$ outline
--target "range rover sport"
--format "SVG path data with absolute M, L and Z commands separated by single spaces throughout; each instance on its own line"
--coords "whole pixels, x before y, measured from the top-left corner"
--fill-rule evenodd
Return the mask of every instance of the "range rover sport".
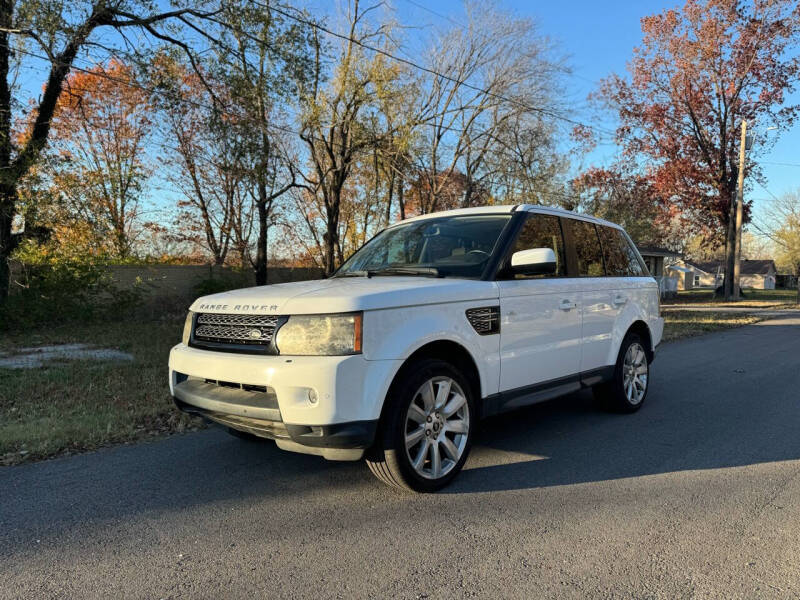
M 436 491 L 450 482 L 466 462 L 477 423 L 482 418 L 591 386 L 600 402 L 617 411 L 638 411 L 647 397 L 651 364 L 663 330 L 657 286 L 628 235 L 617 225 L 588 216 L 539 206 L 517 205 L 456 210 L 411 218 L 384 229 L 360 249 L 329 279 L 255 287 L 202 297 L 191 305 L 181 342 L 172 349 L 169 361 L 170 389 L 178 408 L 224 425 L 237 434 L 273 439 L 281 449 L 320 455 L 331 460 L 365 460 L 374 474 L 388 485 L 415 491 Z

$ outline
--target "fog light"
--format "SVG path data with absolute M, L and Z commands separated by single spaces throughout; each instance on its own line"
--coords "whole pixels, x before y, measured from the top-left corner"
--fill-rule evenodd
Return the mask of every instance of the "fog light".
M 308 401 L 312 404 L 316 404 L 318 401 L 318 395 L 315 389 L 309 388 L 307 393 Z

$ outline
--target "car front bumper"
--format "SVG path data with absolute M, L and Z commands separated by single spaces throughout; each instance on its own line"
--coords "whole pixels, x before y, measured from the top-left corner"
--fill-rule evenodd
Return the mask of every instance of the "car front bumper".
M 368 361 L 361 355 L 330 357 L 299 357 L 246 355 L 202 350 L 179 344 L 172 349 L 170 356 L 170 390 L 178 408 L 187 413 L 196 414 L 238 430 L 275 440 L 279 447 L 289 450 L 321 455 L 329 459 L 344 460 L 358 459 L 373 442 L 383 402 L 392 378 L 402 361 L 388 360 Z

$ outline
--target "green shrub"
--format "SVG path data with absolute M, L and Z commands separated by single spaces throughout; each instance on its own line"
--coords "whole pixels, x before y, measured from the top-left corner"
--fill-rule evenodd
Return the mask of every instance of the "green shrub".
M 107 319 L 130 309 L 140 300 L 141 294 L 137 289 L 118 290 L 102 262 L 46 259 L 32 263 L 23 263 L 17 284 L 6 302 L 0 305 L 0 329 L 17 330 L 43 324 L 73 321 Z

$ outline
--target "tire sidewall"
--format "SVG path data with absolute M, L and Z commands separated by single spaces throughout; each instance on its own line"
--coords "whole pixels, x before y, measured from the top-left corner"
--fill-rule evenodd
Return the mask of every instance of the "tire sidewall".
M 398 467 L 407 483 L 417 491 L 436 491 L 447 485 L 458 475 L 467 459 L 470 451 L 478 417 L 475 402 L 475 393 L 469 379 L 458 369 L 448 362 L 437 359 L 423 359 L 404 371 L 390 393 L 390 405 L 386 415 L 383 431 L 384 452 Z M 424 478 L 416 472 L 410 462 L 405 446 L 405 422 L 409 406 L 414 396 L 424 382 L 436 376 L 447 376 L 457 382 L 466 396 L 469 413 L 469 428 L 466 445 L 460 459 L 447 475 L 435 480 Z
M 650 383 L 650 362 L 647 356 L 647 350 L 643 339 L 636 333 L 631 332 L 626 335 L 621 346 L 615 371 L 615 375 L 613 389 L 617 406 L 622 410 L 626 412 L 633 412 L 639 410 L 645 402 L 649 393 Z M 628 401 L 624 386 L 624 363 L 625 357 L 630 346 L 636 342 L 645 350 L 645 361 L 647 368 L 647 384 L 644 395 L 639 403 L 633 404 Z

